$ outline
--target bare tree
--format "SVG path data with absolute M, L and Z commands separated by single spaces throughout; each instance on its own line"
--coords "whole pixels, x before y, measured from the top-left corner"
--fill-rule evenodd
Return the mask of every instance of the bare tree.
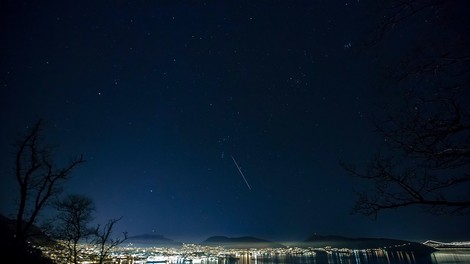
M 95 243 L 99 250 L 99 263 L 102 264 L 109 254 L 112 249 L 117 246 L 123 243 L 127 238 L 127 232 L 124 232 L 122 238 L 111 238 L 114 226 L 114 225 L 122 219 L 122 217 L 117 219 L 110 219 L 106 225 L 101 228 L 99 224 L 95 230 L 95 237 L 96 235 Z
M 436 14 L 440 12 L 445 6 L 448 1 L 442 0 L 383 0 L 381 1 L 375 1 L 371 3 L 374 8 L 375 13 L 379 14 L 382 19 L 374 28 L 373 32 L 368 37 L 366 43 L 369 45 L 375 45 L 383 40 L 386 34 L 404 24 L 411 23 L 415 23 L 414 19 L 418 18 L 418 17 L 427 23 L 431 20 L 436 19 Z
M 83 156 L 73 159 L 65 166 L 61 168 L 57 168 L 54 164 L 51 150 L 41 142 L 42 124 L 40 119 L 23 138 L 18 144 L 16 153 L 15 166 L 15 176 L 20 189 L 19 204 L 16 220 L 16 229 L 15 233 L 18 243 L 24 243 L 31 234 L 31 228 L 37 219 L 38 216 L 51 199 L 60 192 L 60 187 L 65 180 L 68 179 L 72 171 L 79 165 L 84 162 Z
M 402 94 L 399 108 L 395 105 L 386 111 L 383 117 L 375 117 L 375 127 L 387 143 L 386 150 L 372 159 L 368 168 L 361 170 L 349 165 L 344 165 L 348 172 L 371 183 L 371 188 L 358 192 L 358 198 L 352 211 L 374 217 L 382 210 L 415 205 L 419 205 L 436 214 L 470 214 L 470 198 L 467 190 L 470 186 L 470 107 L 468 103 L 470 98 L 470 33 L 463 22 L 468 19 L 460 13 L 462 1 L 416 0 L 392 0 L 381 2 L 384 20 L 379 25 L 375 45 L 379 45 L 385 34 L 394 34 L 394 30 L 410 26 L 411 22 L 422 23 L 416 27 L 421 30 L 419 39 L 415 39 L 397 62 L 390 62 L 387 85 Z M 416 36 L 418 32 L 407 33 Z
M 68 252 L 67 257 L 68 262 L 78 263 L 79 257 L 83 250 L 79 247 L 79 243 L 83 242 L 92 235 L 95 231 L 88 226 L 93 219 L 92 213 L 96 210 L 92 200 L 86 196 L 78 195 L 69 195 L 57 202 L 56 207 L 59 213 L 57 216 L 55 231 L 55 238 L 62 240 Z

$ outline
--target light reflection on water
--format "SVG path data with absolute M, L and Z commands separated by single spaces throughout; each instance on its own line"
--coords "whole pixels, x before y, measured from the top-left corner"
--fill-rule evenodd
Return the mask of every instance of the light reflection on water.
M 315 255 L 284 255 L 262 256 L 254 256 L 247 254 L 239 256 L 238 260 L 231 262 L 227 262 L 227 264 L 457 264 L 470 263 L 470 250 L 468 251 L 439 251 L 432 254 L 418 255 L 408 252 L 367 251 L 354 251 L 351 253 L 332 252 L 331 254 L 323 253 L 319 253 Z
M 433 254 L 432 253 L 432 258 L 433 262 L 431 263 L 445 264 L 466 263 L 470 263 L 470 250 L 463 250 L 461 251 L 440 251 Z

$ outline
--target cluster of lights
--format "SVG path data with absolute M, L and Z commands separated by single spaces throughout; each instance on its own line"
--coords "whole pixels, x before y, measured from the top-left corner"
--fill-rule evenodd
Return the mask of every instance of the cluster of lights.
M 224 264 L 227 260 L 243 258 L 250 258 L 256 262 L 260 259 L 274 257 L 274 256 L 299 255 L 307 257 L 314 256 L 320 252 L 329 254 L 350 255 L 358 255 L 362 254 L 379 256 L 385 254 L 388 248 L 378 249 L 365 249 L 361 250 L 345 248 L 334 248 L 330 247 L 314 248 L 310 247 L 306 248 L 295 247 L 273 248 L 259 248 L 241 249 L 227 248 L 220 246 L 206 246 L 195 244 L 183 244 L 183 246 L 178 248 L 156 247 L 137 247 L 132 244 L 127 244 L 129 245 L 113 248 L 109 255 L 110 259 L 118 261 L 121 263 L 152 263 L 181 264 L 190 263 L 194 264 L 203 263 L 220 263 L 221 259 Z M 58 263 L 66 263 L 65 257 L 67 252 L 65 247 L 60 243 L 53 248 L 47 247 L 40 248 L 42 252 Z M 81 260 L 85 262 L 89 261 L 93 262 L 99 254 L 98 249 L 92 245 L 84 244 L 80 244 L 79 248 Z M 408 244 L 390 246 L 392 248 L 407 246 Z

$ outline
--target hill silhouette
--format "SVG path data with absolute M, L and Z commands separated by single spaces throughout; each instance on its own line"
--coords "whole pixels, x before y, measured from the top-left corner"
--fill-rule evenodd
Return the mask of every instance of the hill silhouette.
M 286 246 L 279 243 L 266 240 L 258 238 L 248 236 L 242 237 L 234 237 L 218 236 L 214 236 L 208 238 L 201 243 L 201 245 L 214 246 L 223 246 L 229 248 L 235 248 L 239 249 L 248 248 L 281 248 Z
M 314 235 L 305 240 L 302 244 L 313 248 L 328 247 L 340 248 L 361 249 L 368 249 L 381 248 L 389 250 L 410 251 L 428 253 L 436 251 L 434 248 L 415 242 L 404 240 L 393 239 L 383 238 L 352 238 L 340 236 L 326 235 L 328 236 Z
M 129 236 L 125 243 L 130 243 L 137 247 L 178 247 L 182 246 L 182 243 L 173 240 L 165 237 L 163 235 L 157 234 L 139 234 L 141 235 Z

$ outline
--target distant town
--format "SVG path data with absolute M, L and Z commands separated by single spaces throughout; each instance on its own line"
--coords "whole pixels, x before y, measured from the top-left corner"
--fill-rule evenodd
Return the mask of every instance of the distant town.
M 239 263 L 256 263 L 264 259 L 275 258 L 280 258 L 290 256 L 308 258 L 313 258 L 318 255 L 335 255 L 340 257 L 349 256 L 357 256 L 364 255 L 376 257 L 383 257 L 396 251 L 400 255 L 408 256 L 410 254 L 406 249 L 411 243 L 399 244 L 384 248 L 364 249 L 338 248 L 328 246 L 316 248 L 310 247 L 290 247 L 268 248 L 229 248 L 222 246 L 209 246 L 197 244 L 183 244 L 179 247 L 141 247 L 129 243 L 124 246 L 113 248 L 109 255 L 113 263 L 126 263 L 131 264 L 144 263 L 149 264 L 162 263 L 170 264 L 174 263 L 179 264 L 188 264 L 209 263 L 228 264 L 240 261 Z M 454 242 L 448 243 L 429 240 L 423 244 L 439 250 L 446 249 L 463 249 L 470 250 L 470 242 Z M 81 244 L 80 249 L 82 257 L 81 263 L 94 263 L 97 253 L 97 249 L 93 245 Z M 64 257 L 66 254 L 59 249 L 64 247 L 40 247 L 43 253 L 58 263 L 66 263 Z
M 344 254 L 352 254 L 360 252 L 358 251 L 372 253 L 380 255 L 384 254 L 382 249 L 372 249 L 356 250 L 344 248 L 334 248 L 330 247 L 318 248 L 303 248 L 297 247 L 275 248 L 266 248 L 260 249 L 256 248 L 242 249 L 227 248 L 220 246 L 206 246 L 195 244 L 183 244 L 180 248 L 154 247 L 136 247 L 131 244 L 130 245 L 114 248 L 109 256 L 118 263 L 205 263 L 213 262 L 218 263 L 231 263 L 240 259 L 245 260 L 250 259 L 254 260 L 276 256 L 295 255 L 299 255 L 307 257 L 322 253 L 329 254 L 337 253 Z M 92 262 L 97 254 L 96 248 L 91 245 L 82 244 L 81 249 L 84 258 L 82 263 Z M 67 255 L 59 250 L 52 248 L 48 248 L 42 247 L 41 250 L 52 259 L 60 263 L 61 257 Z

